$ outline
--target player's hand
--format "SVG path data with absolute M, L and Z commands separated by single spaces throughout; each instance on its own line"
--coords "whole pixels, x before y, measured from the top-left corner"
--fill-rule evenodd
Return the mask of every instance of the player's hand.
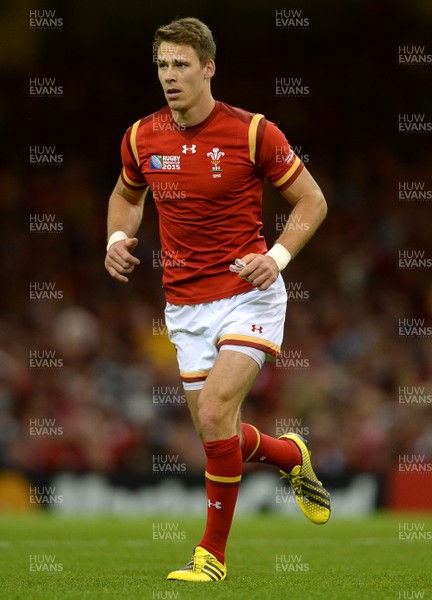
M 111 276 L 121 282 L 128 282 L 128 275 L 133 271 L 136 265 L 140 264 L 139 259 L 131 254 L 139 242 L 137 238 L 126 238 L 128 239 L 116 241 L 107 252 L 105 260 L 105 266 Z
M 270 256 L 258 254 L 249 254 L 241 258 L 247 265 L 240 271 L 239 276 L 250 282 L 256 288 L 261 291 L 268 289 L 276 280 L 279 274 L 279 271 L 275 260 Z

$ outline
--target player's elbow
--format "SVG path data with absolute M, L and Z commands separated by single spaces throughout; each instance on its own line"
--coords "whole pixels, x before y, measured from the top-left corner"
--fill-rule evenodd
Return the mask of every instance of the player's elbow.
M 311 195 L 309 199 L 310 202 L 313 207 L 318 222 L 321 223 L 325 219 L 328 210 L 327 203 L 323 194 L 320 188 L 317 188 Z
M 320 190 L 320 204 L 319 202 L 322 219 L 323 220 L 326 218 L 328 210 L 328 206 L 324 196 L 322 192 Z

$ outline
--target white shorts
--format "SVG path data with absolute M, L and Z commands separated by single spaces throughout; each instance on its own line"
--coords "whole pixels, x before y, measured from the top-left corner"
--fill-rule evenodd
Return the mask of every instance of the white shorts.
M 209 373 L 215 362 L 219 350 L 229 349 L 244 353 L 252 357 L 261 368 L 266 358 L 277 357 L 280 353 L 280 347 L 282 342 L 287 300 L 287 296 L 283 279 L 280 275 L 275 283 L 264 291 L 254 290 L 231 297 L 206 303 L 189 305 L 175 305 L 167 303 L 165 311 L 165 320 L 169 338 L 176 348 L 181 379 L 185 390 L 198 390 L 202 388 Z

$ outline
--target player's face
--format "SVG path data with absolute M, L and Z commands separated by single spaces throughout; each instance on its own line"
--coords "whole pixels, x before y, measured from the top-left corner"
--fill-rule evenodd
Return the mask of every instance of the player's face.
M 200 104 L 202 100 L 207 99 L 210 90 L 209 82 L 214 73 L 214 62 L 210 61 L 206 66 L 202 66 L 194 48 L 188 45 L 178 45 L 162 41 L 158 49 L 158 76 L 164 91 L 165 97 L 171 109 L 175 111 L 185 112 Z

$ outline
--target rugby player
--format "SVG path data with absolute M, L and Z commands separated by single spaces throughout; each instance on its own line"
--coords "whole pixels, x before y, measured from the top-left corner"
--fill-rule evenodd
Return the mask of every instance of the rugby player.
M 325 218 L 327 207 L 321 190 L 277 126 L 262 115 L 235 108 L 213 98 L 210 85 L 215 72 L 215 44 L 211 30 L 196 18 L 181 18 L 159 28 L 155 34 L 158 76 L 167 104 L 163 109 L 139 120 L 126 130 L 121 146 L 122 170 L 109 201 L 108 216 L 108 241 L 105 265 L 111 276 L 125 283 L 139 262 L 134 254 L 146 196 L 151 190 L 158 212 L 163 262 L 163 282 L 166 298 L 165 318 L 169 337 L 176 347 L 180 373 L 192 419 L 206 454 L 207 521 L 203 536 L 185 567 L 169 573 L 168 579 L 202 582 L 223 581 L 227 573 L 225 552 L 242 474 L 242 463 L 258 461 L 276 466 L 291 485 L 300 509 L 313 523 L 324 524 L 330 517 L 330 496 L 314 473 L 305 439 L 293 432 L 276 439 L 261 432 L 253 425 L 241 422 L 241 406 L 267 357 L 278 356 L 282 342 L 287 296 L 281 272 L 311 237 Z M 269 180 L 291 207 L 296 220 L 308 225 L 295 231 L 286 227 L 270 251 L 261 233 L 263 182 Z

